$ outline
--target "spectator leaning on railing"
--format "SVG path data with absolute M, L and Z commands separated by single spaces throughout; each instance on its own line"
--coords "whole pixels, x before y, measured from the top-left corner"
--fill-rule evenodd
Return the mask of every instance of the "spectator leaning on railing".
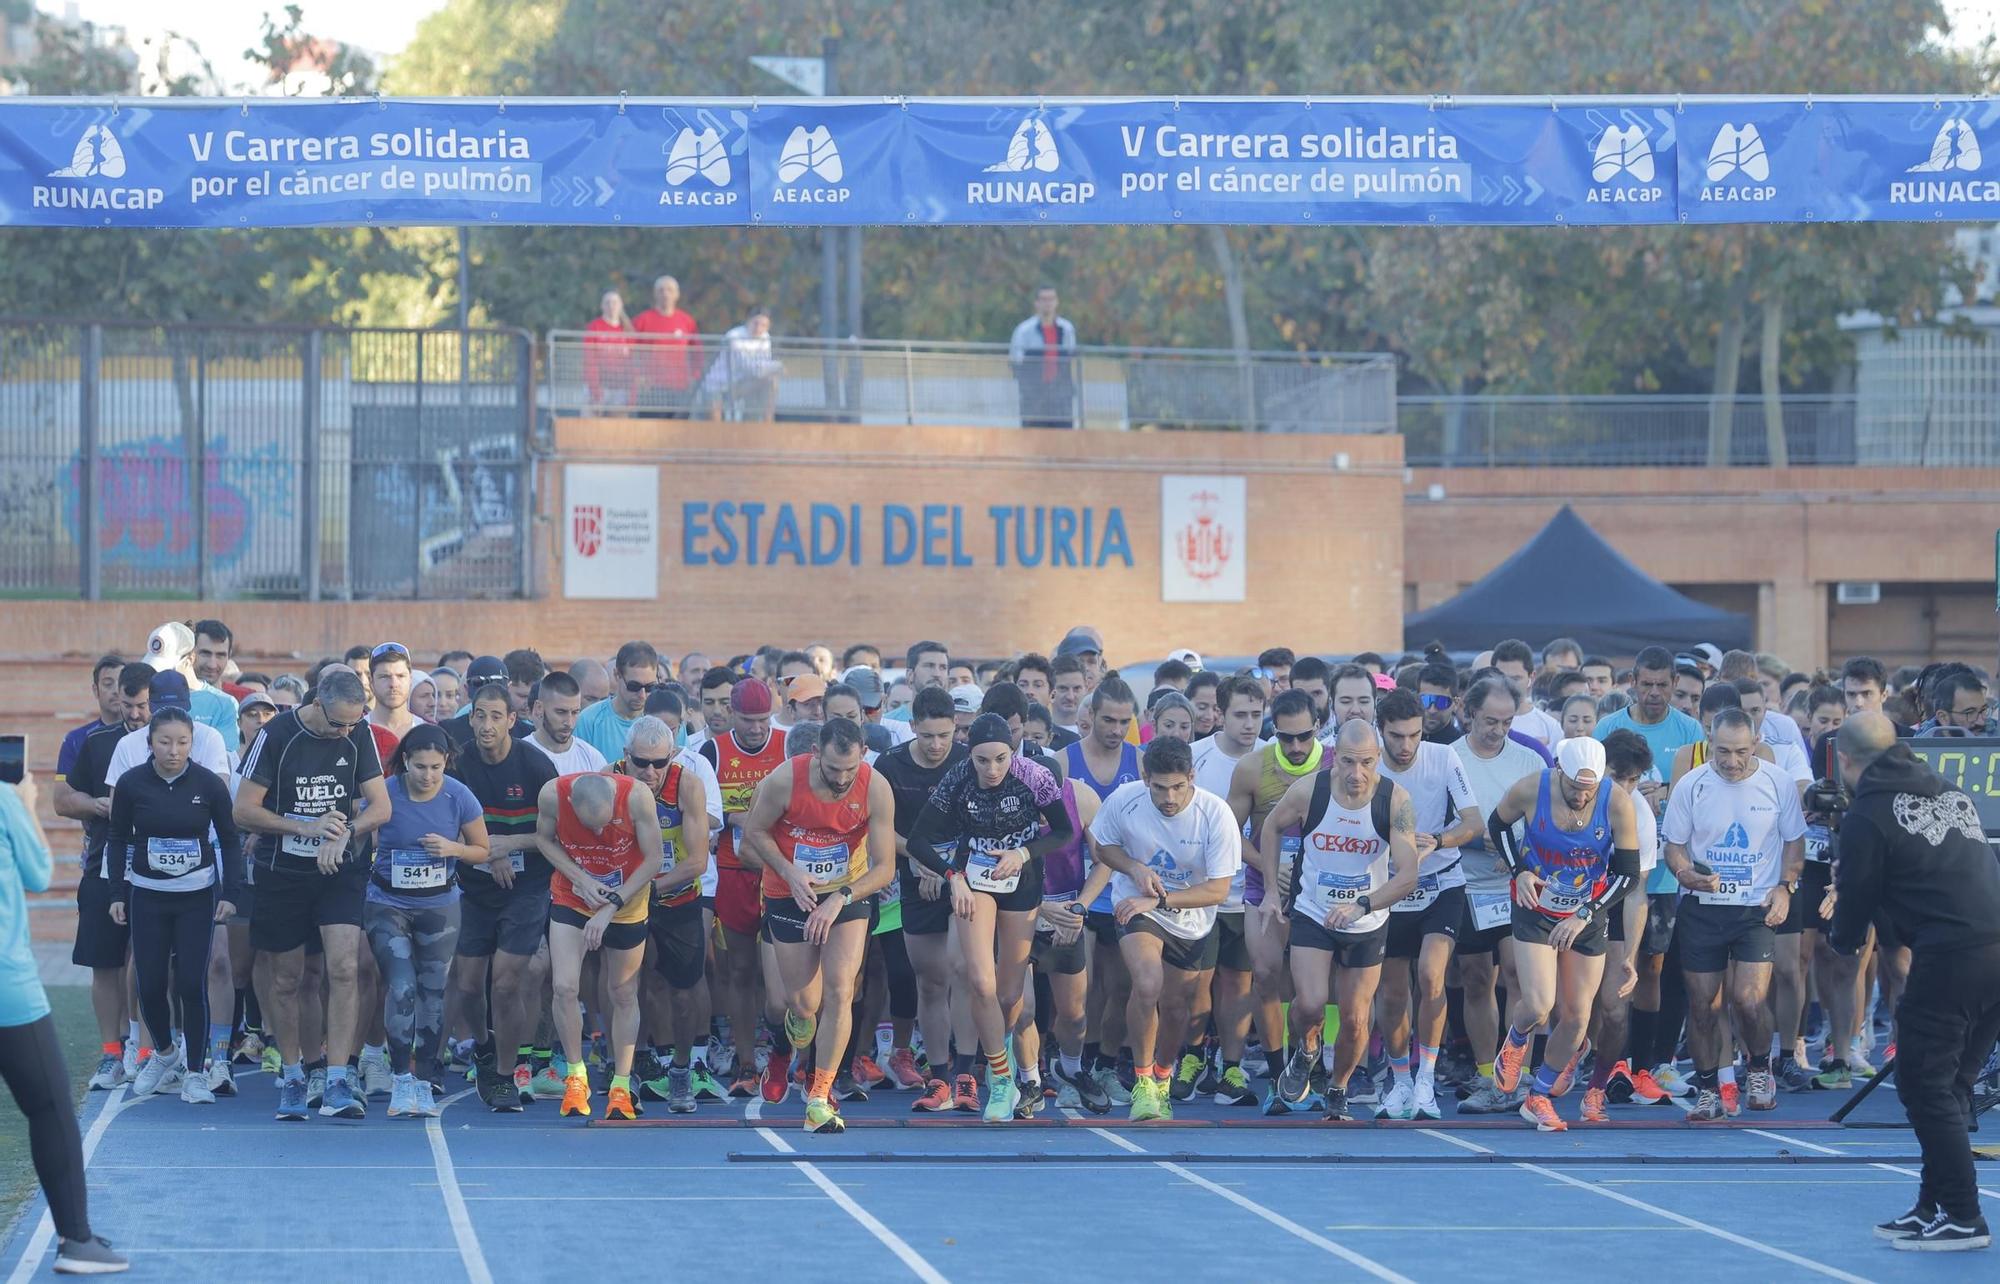
M 725 345 L 707 371 L 702 384 L 702 397 L 714 418 L 764 422 L 774 419 L 778 380 L 784 365 L 773 355 L 768 311 L 755 307 L 743 323 L 724 332 Z
M 1072 367 L 1077 346 L 1074 324 L 1058 314 L 1058 296 L 1054 286 L 1042 285 L 1035 293 L 1035 313 L 1014 329 L 1009 346 L 1009 361 L 1019 388 L 1021 426 L 1068 429 L 1075 427 L 1075 392 Z
M 605 290 L 600 299 L 600 314 L 586 324 L 583 352 L 584 377 L 592 405 L 630 405 L 633 389 L 633 373 L 631 365 L 631 346 L 636 332 L 632 320 L 627 316 L 622 298 L 616 290 Z

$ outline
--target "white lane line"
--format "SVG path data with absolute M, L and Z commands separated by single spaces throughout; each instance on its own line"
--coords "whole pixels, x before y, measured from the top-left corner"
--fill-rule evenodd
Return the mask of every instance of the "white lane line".
M 609 1195 L 571 1196 L 532 1195 L 528 1196 L 467 1196 L 466 1202 L 580 1202 L 603 1203 L 651 1202 L 681 1203 L 686 1202 L 817 1202 L 819 1196 L 720 1195 L 684 1196 L 631 1195 Z
M 475 1090 L 469 1087 L 445 1098 L 440 1104 L 440 1116 L 427 1117 L 425 1130 L 436 1174 L 463 1268 L 472 1284 L 492 1284 L 492 1276 L 473 1226 L 441 1126 L 442 1111 Z
M 800 1158 L 793 1166 L 890 1251 L 925 1284 L 949 1284 L 948 1279 L 902 1238 L 864 1208 L 843 1189 L 823 1174 L 817 1166 Z M 757 1127 L 757 1134 L 781 1154 L 792 1155 L 798 1152 L 769 1127 Z
M 1795 1146 L 1825 1155 L 1842 1155 L 1848 1153 L 1782 1134 L 1756 1129 L 1749 1129 L 1752 1134 L 1785 1144 Z M 1908 1177 L 1922 1179 L 1918 1171 L 1891 1164 L 1876 1162 L 1869 1165 L 1870 1167 Z M 2000 1193 L 1980 1186 L 1979 1193 L 1989 1198 L 2000 1199 Z
M 1452 1135 L 1442 1130 L 1426 1128 L 1417 1130 L 1420 1134 L 1464 1149 L 1476 1153 L 1490 1155 L 1496 1153 L 1487 1147 Z
M 1271 1209 L 1231 1189 L 1169 1161 L 1154 1161 L 1156 1167 L 1223 1198 L 1272 1225 L 1340 1259 L 1375 1278 L 1395 1284 L 1413 1284 L 1410 1280 L 1371 1259 L 1319 1234 Z M 1130 1153 L 1145 1154 L 1144 1148 L 1107 1129 L 1092 1127 L 1091 1132 Z
M 1640 1210 L 1820 1275 L 1854 1284 L 1871 1284 L 1867 1279 L 1730 1231 L 1724 1230 L 1599 1185 L 1536 1164 L 1520 1163 L 1514 1167 Z
M 45 1208 L 27 1245 L 9 1277 L 9 1284 L 24 1284 L 37 1270 L 56 1236 L 50 1213 Z M 113 1089 L 83 1139 L 82 1154 L 87 1175 L 89 1163 L 114 1119 L 125 1110 L 143 1101 L 128 1098 L 126 1087 L 122 1085 Z M 93 1226 L 93 1233 L 101 1233 Z

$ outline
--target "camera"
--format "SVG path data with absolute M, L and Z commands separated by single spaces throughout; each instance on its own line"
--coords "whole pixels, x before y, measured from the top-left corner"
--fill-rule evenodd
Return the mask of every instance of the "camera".
M 1843 783 L 1833 778 L 1822 778 L 1814 781 L 1806 788 L 1801 801 L 1802 808 L 1809 818 L 1819 820 L 1829 831 L 1838 832 L 1841 818 L 1853 802 L 1852 796 Z

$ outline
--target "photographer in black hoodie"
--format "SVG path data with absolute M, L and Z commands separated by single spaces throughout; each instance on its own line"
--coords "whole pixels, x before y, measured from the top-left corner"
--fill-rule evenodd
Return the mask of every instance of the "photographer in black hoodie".
M 1859 950 L 1872 917 L 1884 919 L 1913 953 L 1908 982 L 1898 1008 L 1897 1090 L 1924 1154 L 1918 1199 L 1909 1212 L 1876 1228 L 1900 1250 L 1949 1251 L 1987 1247 L 1991 1236 L 1981 1212 L 1968 1132 L 1971 1086 L 2000 1032 L 2000 866 L 1981 829 L 1975 805 L 1896 741 L 1894 725 L 1880 712 L 1850 716 L 1836 736 L 1837 767 L 1854 800 L 1841 820 L 1831 947 L 1845 955 Z

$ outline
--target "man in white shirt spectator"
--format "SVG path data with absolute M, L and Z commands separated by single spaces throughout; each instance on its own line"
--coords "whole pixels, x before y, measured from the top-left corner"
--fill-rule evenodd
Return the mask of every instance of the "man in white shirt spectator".
M 1045 284 L 1036 290 L 1034 314 L 1015 327 L 1009 344 L 1009 361 L 1019 388 L 1021 425 L 1025 428 L 1052 428 L 1069 429 L 1075 427 L 1075 391 L 1072 368 L 1077 345 L 1075 329 L 1070 321 L 1058 315 L 1057 290 Z

